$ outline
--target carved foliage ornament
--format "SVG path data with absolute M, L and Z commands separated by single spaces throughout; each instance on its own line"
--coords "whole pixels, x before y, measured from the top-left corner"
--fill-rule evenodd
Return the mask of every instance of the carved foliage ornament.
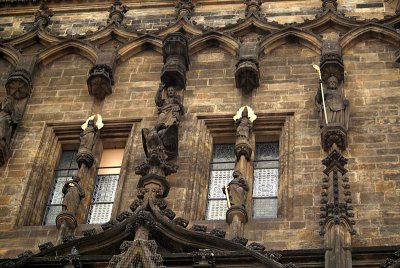
M 38 27 L 44 28 L 48 26 L 50 22 L 50 18 L 54 15 L 54 12 L 49 9 L 45 1 L 42 1 L 40 5 L 38 10 L 36 11 L 34 15 L 35 17 L 34 22 L 35 26 L 40 26 Z
M 128 8 L 125 4 L 124 6 L 120 0 L 116 0 L 110 8 L 109 11 L 109 18 L 108 22 L 114 21 L 112 22 L 120 23 L 123 21 L 125 13 L 128 11 Z
M 193 13 L 195 5 L 193 0 L 178 0 L 175 5 L 176 12 L 177 16 L 177 18 L 185 17 L 188 18 L 190 17 L 191 13 Z

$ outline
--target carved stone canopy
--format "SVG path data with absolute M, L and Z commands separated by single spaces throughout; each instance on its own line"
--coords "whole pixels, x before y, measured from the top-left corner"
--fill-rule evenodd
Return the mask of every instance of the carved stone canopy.
M 17 100 L 25 98 L 30 96 L 32 88 L 31 76 L 29 72 L 23 69 L 15 69 L 11 74 L 7 80 L 5 85 L 7 93 L 7 95 L 11 96 L 15 99 Z
M 163 51 L 164 65 L 162 71 L 161 77 L 161 81 L 167 86 L 176 86 L 179 88 L 185 88 L 186 82 L 186 72 L 189 66 L 189 60 L 188 41 L 186 37 L 183 33 L 177 32 L 169 34 L 164 38 L 163 43 Z
M 101 100 L 105 98 L 108 95 L 112 94 L 112 86 L 114 83 L 112 68 L 105 64 L 95 64 L 89 72 L 89 76 L 87 82 L 89 94 Z
M 236 65 L 235 79 L 236 81 L 236 87 L 241 89 L 248 93 L 259 86 L 259 60 L 258 58 L 259 48 L 258 44 L 250 43 L 241 43 L 239 51 L 239 59 Z
M 323 44 L 320 62 L 320 66 L 323 83 L 324 81 L 325 83 L 330 76 L 335 76 L 339 81 L 339 83 L 343 82 L 344 78 L 344 68 L 340 43 L 335 41 L 325 41 Z

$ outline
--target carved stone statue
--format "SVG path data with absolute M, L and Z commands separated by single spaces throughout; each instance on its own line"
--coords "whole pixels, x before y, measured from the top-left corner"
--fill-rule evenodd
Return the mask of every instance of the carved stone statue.
M 246 200 L 249 189 L 248 183 L 241 172 L 237 170 L 233 172 L 233 174 L 234 179 L 228 184 L 228 191 L 230 202 L 232 206 L 241 206 L 245 207 Z M 226 195 L 224 187 L 223 189 L 223 190 Z
M 250 131 L 252 128 L 252 122 L 249 117 L 247 107 L 245 107 L 242 112 L 242 114 L 240 118 L 235 121 L 236 127 L 236 132 L 235 153 L 238 161 L 243 154 L 249 161 L 252 151 L 249 138 L 250 138 Z
M 87 128 L 81 132 L 80 137 L 81 141 L 80 145 L 79 150 L 83 149 L 92 150 L 95 143 L 97 133 L 98 129 L 96 125 L 95 124 L 94 120 L 90 119 L 92 120 L 88 120 Z
M 96 141 L 98 132 L 98 128 L 95 124 L 94 120 L 90 119 L 87 124 L 87 128 L 86 128 L 81 132 L 80 137 L 81 141 L 76 158 L 79 168 L 83 164 L 85 164 L 87 168 L 90 168 L 93 164 L 94 160 L 94 156 L 92 151 Z
M 159 123 L 161 124 L 156 124 L 153 128 L 149 129 L 146 128 L 142 129 L 142 138 L 144 150 L 147 158 L 151 157 L 152 154 L 156 154 L 163 158 L 166 156 L 165 160 L 168 161 L 176 158 L 178 151 L 178 125 L 174 124 L 167 126 L 163 123 Z
M 333 124 L 341 125 L 347 130 L 348 126 L 349 110 L 349 101 L 343 97 L 342 87 L 339 85 L 339 81 L 336 77 L 332 75 L 326 81 L 324 88 L 324 94 L 328 124 L 328 125 Z M 320 114 L 323 124 L 325 124 L 325 119 L 322 100 L 321 89 L 319 89 L 316 98 L 316 104 Z
M 167 98 L 163 99 L 162 97 L 162 93 L 165 88 L 165 84 L 161 84 L 158 90 L 155 98 L 155 102 L 158 108 L 158 116 L 157 125 L 162 123 L 168 126 L 175 124 L 179 124 L 184 113 L 184 106 L 183 108 L 181 97 L 176 94 L 176 89 L 171 86 L 167 88 Z
M 62 204 L 62 211 L 72 213 L 70 214 L 75 215 L 76 212 L 81 199 L 85 196 L 84 192 L 80 184 L 80 178 L 77 176 L 73 176 L 71 180 L 65 183 L 63 187 L 62 192 L 64 196 Z
M 9 149 L 13 128 L 18 122 L 18 116 L 13 102 L 11 98 L 5 98 L 1 105 L 0 116 L 0 166 L 4 164 L 7 160 L 9 155 Z

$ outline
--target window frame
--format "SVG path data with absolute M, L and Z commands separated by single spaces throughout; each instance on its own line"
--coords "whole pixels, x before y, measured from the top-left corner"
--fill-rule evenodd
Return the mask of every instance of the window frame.
M 255 142 L 263 141 L 270 139 L 279 143 L 279 172 L 278 199 L 277 218 L 252 218 L 252 207 L 253 167 L 254 151 L 252 155 L 249 171 L 246 177 L 248 181 L 250 189 L 246 203 L 246 207 L 249 217 L 249 221 L 268 221 L 278 219 L 289 219 L 293 218 L 293 193 L 294 189 L 293 185 L 294 173 L 294 137 L 295 133 L 294 118 L 294 112 L 285 112 L 281 113 L 257 113 L 257 118 L 253 123 L 253 127 L 250 138 L 250 142 L 255 149 Z M 185 216 L 196 221 L 206 221 L 206 208 L 198 204 L 200 202 L 207 204 L 208 185 L 210 170 L 209 162 L 212 156 L 212 152 L 213 144 L 221 140 L 225 137 L 230 137 L 235 136 L 236 131 L 234 126 L 233 115 L 222 114 L 224 115 L 197 115 L 198 123 L 195 131 L 202 134 L 197 135 L 194 143 L 197 151 L 192 152 L 196 155 L 201 154 L 208 157 L 207 163 L 201 158 L 197 157 L 195 165 L 198 166 L 189 175 L 195 178 L 192 189 L 206 189 L 205 194 L 194 190 L 187 194 L 192 194 L 189 199 L 190 204 L 185 205 L 189 210 L 191 214 Z M 207 143 L 203 148 L 198 145 L 203 142 Z M 203 152 L 198 151 L 203 149 L 207 151 Z M 205 168 L 206 172 L 201 171 Z
M 60 158 L 62 150 L 78 149 L 80 141 L 81 126 L 85 119 L 69 122 L 46 122 L 43 127 L 42 135 L 27 183 L 27 187 L 23 193 L 21 205 L 15 226 L 37 226 L 42 225 L 47 203 L 53 183 L 55 166 L 56 167 Z M 102 149 L 102 143 L 107 142 L 119 143 L 125 141 L 126 144 L 120 173 L 120 177 L 116 192 L 116 196 L 111 217 L 115 217 L 119 211 L 122 191 L 127 175 L 127 165 L 128 161 L 133 161 L 133 154 L 127 153 L 133 150 L 135 137 L 137 136 L 138 129 L 138 123 L 141 122 L 141 118 L 123 118 L 125 119 L 104 120 L 104 126 L 101 130 L 100 140 L 101 140 L 94 153 L 97 159 Z M 90 197 L 93 190 L 96 171 L 95 166 L 88 170 L 87 176 L 93 178 L 93 181 L 88 182 L 84 180 L 81 181 L 86 197 L 81 202 L 76 216 L 79 223 L 85 223 L 86 217 L 88 210 L 87 201 Z

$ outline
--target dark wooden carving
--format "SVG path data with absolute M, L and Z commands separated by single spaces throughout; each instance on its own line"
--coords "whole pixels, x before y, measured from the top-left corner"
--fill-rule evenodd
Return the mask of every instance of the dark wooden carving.
M 190 15 L 193 13 L 195 5 L 193 0 L 178 0 L 176 4 L 175 5 L 176 14 L 178 19 L 182 17 L 190 18 Z
M 259 18 L 261 9 L 262 2 L 261 0 L 245 0 L 246 8 L 245 13 L 246 17 L 251 16 L 249 15 L 253 15 Z
M 119 24 L 122 23 L 123 20 L 126 12 L 128 11 L 128 7 L 127 6 L 122 4 L 121 0 L 115 0 L 115 1 L 109 10 L 109 17 L 108 22 L 114 22 Z
M 161 75 L 161 80 L 167 87 L 174 86 L 180 89 L 184 89 L 186 85 L 186 72 L 189 67 L 189 61 L 188 42 L 187 37 L 183 34 L 179 32 L 174 32 L 176 33 L 171 33 L 166 36 L 163 41 L 163 54 L 164 64 Z
M 259 86 L 259 56 L 258 58 L 259 48 L 258 43 L 247 43 L 241 42 L 239 50 L 239 57 L 238 61 L 236 65 L 235 77 L 236 83 L 236 87 L 242 89 L 246 93 L 250 93 L 254 89 Z
M 345 166 L 349 160 L 342 156 L 340 152 L 334 149 L 329 154 L 322 162 L 325 166 L 324 174 L 326 175 L 323 179 L 323 187 L 321 203 L 322 203 L 321 210 L 321 217 L 320 224 L 322 228 L 320 234 L 324 235 L 327 224 L 333 221 L 335 224 L 339 224 L 343 221 L 348 224 L 350 234 L 355 234 L 353 227 L 355 223 L 353 219 L 354 215 L 352 212 L 353 208 L 350 204 L 352 202 L 349 182 L 349 178 L 344 175 L 348 172 Z

